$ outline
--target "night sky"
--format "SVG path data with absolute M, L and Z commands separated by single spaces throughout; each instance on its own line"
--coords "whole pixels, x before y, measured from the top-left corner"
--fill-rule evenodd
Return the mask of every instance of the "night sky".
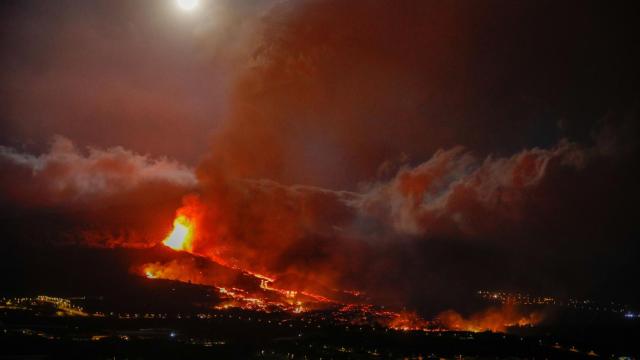
M 417 310 L 463 306 L 463 294 L 489 288 L 640 303 L 634 284 L 639 276 L 638 108 L 640 97 L 639 12 L 621 2 L 587 1 L 519 1 L 201 0 L 198 7 L 186 12 L 170 0 L 123 1 L 109 0 L 10 0 L 0 3 L 0 227 L 4 249 L 2 282 L 27 289 L 34 280 L 32 267 L 52 252 L 57 262 L 86 265 L 85 276 L 113 271 L 95 260 L 82 262 L 83 251 L 94 249 L 146 249 L 158 244 L 170 229 L 176 211 L 189 214 L 198 224 L 193 253 L 285 279 L 295 287 L 332 286 L 364 290 L 379 302 L 398 304 Z M 130 271 L 126 262 L 117 271 Z

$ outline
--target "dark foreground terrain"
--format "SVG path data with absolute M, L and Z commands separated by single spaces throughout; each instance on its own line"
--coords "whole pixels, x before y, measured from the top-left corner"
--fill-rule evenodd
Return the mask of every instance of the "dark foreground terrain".
M 60 313 L 59 308 L 46 306 L 27 310 L 4 307 L 0 313 L 0 359 L 129 359 L 188 358 L 245 359 L 254 358 L 277 359 L 364 359 L 373 358 L 396 359 L 460 358 L 481 359 L 532 359 L 633 358 L 638 355 L 637 324 L 634 320 L 618 331 L 601 331 L 596 337 L 594 327 L 574 325 L 580 322 L 575 318 L 564 319 L 573 321 L 574 327 L 553 328 L 547 327 L 514 329 L 510 334 L 484 332 L 480 333 L 445 331 L 400 331 L 378 326 L 339 323 L 322 312 L 298 314 L 256 312 L 234 309 L 194 313 L 107 313 L 102 316 L 72 316 Z

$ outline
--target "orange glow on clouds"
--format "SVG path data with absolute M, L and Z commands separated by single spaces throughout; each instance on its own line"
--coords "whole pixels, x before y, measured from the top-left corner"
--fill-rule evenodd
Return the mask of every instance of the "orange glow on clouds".
M 192 244 L 194 229 L 192 222 L 184 215 L 179 215 L 174 221 L 173 225 L 173 229 L 163 242 L 164 245 L 175 250 L 182 251 L 192 251 Z

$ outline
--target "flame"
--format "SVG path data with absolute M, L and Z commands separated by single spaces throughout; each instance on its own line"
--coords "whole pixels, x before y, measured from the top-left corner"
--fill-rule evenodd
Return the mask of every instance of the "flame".
M 518 327 L 537 325 L 542 319 L 542 314 L 538 312 L 522 313 L 514 306 L 506 305 L 500 308 L 490 308 L 482 312 L 471 315 L 468 319 L 456 312 L 451 310 L 443 312 L 439 316 L 439 320 L 448 328 L 454 330 L 460 330 L 476 332 L 486 331 L 499 332 L 504 332 L 510 327 L 520 326 Z
M 196 270 L 192 270 L 184 264 L 177 260 L 166 263 L 155 262 L 145 264 L 139 268 L 140 274 L 149 279 L 162 279 L 179 281 L 187 283 L 191 282 L 199 284 L 213 285 L 206 281 L 206 280 L 202 273 Z
M 183 215 L 179 215 L 174 221 L 173 225 L 173 229 L 163 242 L 164 245 L 175 250 L 180 251 L 192 251 L 193 228 L 193 224 L 187 217 Z
M 418 316 L 415 312 L 410 312 L 405 311 L 398 313 L 391 319 L 387 325 L 390 328 L 397 330 L 407 331 L 416 330 L 421 330 L 427 327 L 427 322 Z

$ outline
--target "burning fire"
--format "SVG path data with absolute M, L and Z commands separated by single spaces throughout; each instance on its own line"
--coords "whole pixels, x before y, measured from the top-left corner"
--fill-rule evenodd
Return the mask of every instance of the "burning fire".
M 194 262 L 175 260 L 166 263 L 157 262 L 145 264 L 139 269 L 140 273 L 150 279 L 166 279 L 210 286 L 218 290 L 223 302 L 215 305 L 216 309 L 240 308 L 249 310 L 270 312 L 276 310 L 298 314 L 319 309 L 331 310 L 333 319 L 340 322 L 358 324 L 377 324 L 399 331 L 447 331 L 445 330 L 480 332 L 484 331 L 505 332 L 511 327 L 537 325 L 542 319 L 542 312 L 526 312 L 512 305 L 493 307 L 466 317 L 452 310 L 441 313 L 434 321 L 429 321 L 414 312 L 406 311 L 397 312 L 361 302 L 343 304 L 316 294 L 304 291 L 277 287 L 263 276 L 257 276 L 243 271 L 245 277 L 253 277 L 255 285 L 241 288 L 236 287 L 223 278 L 218 278 L 213 274 L 194 267 Z
M 189 265 L 176 260 L 174 260 L 167 263 L 154 262 L 145 264 L 140 267 L 140 273 L 150 279 L 164 279 L 185 282 L 190 282 L 207 285 L 211 285 L 206 278 L 201 272 L 190 269 Z
M 484 331 L 501 332 L 505 332 L 509 327 L 520 326 L 532 326 L 538 324 L 542 319 L 542 314 L 538 312 L 522 313 L 514 306 L 506 305 L 500 308 L 490 308 L 480 313 L 472 314 L 469 318 L 465 318 L 457 312 L 449 310 L 439 315 L 439 319 L 445 327 L 454 330 L 460 330 L 476 332 Z
M 221 266 L 238 271 L 242 276 L 253 279 L 253 284 L 243 288 L 233 287 L 234 280 L 205 271 L 194 263 L 175 260 L 167 263 L 148 263 L 139 268 L 140 274 L 150 279 L 166 279 L 210 286 L 217 288 L 224 302 L 215 308 L 224 309 L 234 307 L 268 312 L 277 309 L 299 314 L 316 309 L 336 309 L 333 314 L 337 320 L 352 321 L 348 318 L 355 316 L 356 321 L 362 323 L 377 323 L 392 329 L 403 331 L 439 331 L 444 329 L 461 331 L 484 331 L 505 332 L 509 327 L 533 325 L 541 321 L 541 314 L 536 312 L 525 314 L 512 306 L 493 308 L 472 315 L 467 318 L 453 311 L 447 311 L 439 315 L 436 321 L 427 321 L 414 312 L 396 312 L 378 308 L 371 304 L 364 303 L 359 299 L 352 303 L 343 303 L 306 290 L 287 287 L 283 288 L 277 285 L 277 276 L 261 274 L 248 269 L 241 265 L 200 249 L 194 249 L 195 230 L 203 221 L 196 202 L 178 210 L 172 230 L 162 242 L 166 246 L 177 251 L 184 251 L 201 257 L 205 257 Z M 360 297 L 361 292 L 333 289 L 334 292 Z
M 193 225 L 191 221 L 184 215 L 179 215 L 174 221 L 173 225 L 173 229 L 163 242 L 164 245 L 175 250 L 180 251 L 192 251 L 193 229 Z
M 408 331 L 415 330 L 422 330 L 428 326 L 427 322 L 421 318 L 414 312 L 408 312 L 404 311 L 396 314 L 390 321 L 387 325 L 389 327 L 396 330 Z

